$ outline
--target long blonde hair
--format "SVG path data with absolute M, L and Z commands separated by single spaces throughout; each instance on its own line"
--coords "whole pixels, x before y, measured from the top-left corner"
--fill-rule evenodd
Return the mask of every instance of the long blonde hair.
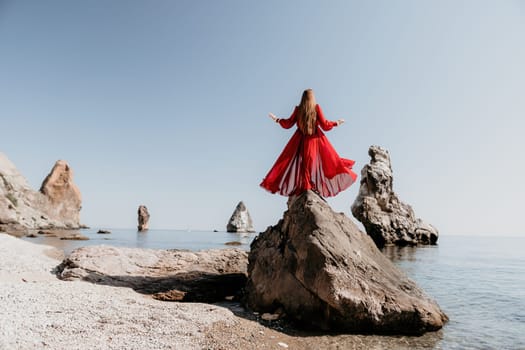
M 302 96 L 301 101 L 298 107 L 298 113 L 297 120 L 298 128 L 306 135 L 311 135 L 315 133 L 317 115 L 316 110 L 316 102 L 314 94 L 312 89 L 308 89 L 303 92 Z

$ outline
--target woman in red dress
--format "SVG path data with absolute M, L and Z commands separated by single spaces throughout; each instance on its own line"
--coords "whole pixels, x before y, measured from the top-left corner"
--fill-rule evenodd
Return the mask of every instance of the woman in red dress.
M 342 118 L 337 121 L 330 121 L 326 120 L 320 107 L 316 102 L 313 90 L 309 89 L 304 91 L 299 106 L 296 106 L 291 116 L 287 119 L 280 119 L 271 113 L 270 118 L 287 130 L 297 123 L 298 128 L 271 169 L 262 182 L 261 186 L 272 193 L 278 193 L 285 196 L 297 195 L 307 190 L 312 190 L 324 197 L 334 196 L 352 185 L 357 180 L 357 175 L 351 170 L 355 162 L 352 160 L 341 158 L 320 129 L 327 131 L 345 122 Z

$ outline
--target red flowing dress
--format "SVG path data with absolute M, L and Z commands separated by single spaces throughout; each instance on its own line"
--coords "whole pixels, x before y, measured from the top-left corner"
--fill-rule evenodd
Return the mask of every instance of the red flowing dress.
M 355 162 L 349 159 L 340 158 L 336 151 L 321 130 L 328 131 L 338 124 L 336 122 L 326 120 L 319 105 L 315 105 L 317 114 L 315 132 L 311 135 L 306 135 L 298 128 L 267 175 L 259 185 L 272 193 L 278 193 L 285 196 L 297 195 L 306 190 L 314 190 L 324 197 L 334 196 L 352 185 L 357 180 L 357 175 L 351 170 Z M 288 119 L 280 119 L 279 124 L 287 130 L 297 123 L 298 106 Z

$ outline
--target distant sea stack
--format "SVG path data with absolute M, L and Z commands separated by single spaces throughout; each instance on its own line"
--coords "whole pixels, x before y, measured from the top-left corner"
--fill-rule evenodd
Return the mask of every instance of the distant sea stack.
M 31 229 L 76 229 L 84 227 L 80 223 L 81 197 L 80 191 L 73 181 L 73 172 L 67 162 L 61 160 L 57 161 L 50 173 L 43 182 L 40 192 L 31 189 L 27 181 L 8 158 L 0 152 L 0 231 L 10 232 Z
M 410 205 L 403 203 L 393 191 L 393 175 L 389 153 L 386 149 L 379 146 L 371 146 L 368 153 L 371 158 L 371 162 L 362 168 L 359 194 L 351 207 L 352 213 L 363 225 L 378 247 L 382 247 L 386 245 L 398 245 L 437 244 L 438 236 L 438 229 L 416 217 Z
M 146 206 L 144 205 L 140 205 L 138 209 L 138 231 L 145 231 L 149 229 L 149 223 L 150 215 Z
M 240 233 L 256 232 L 253 227 L 253 223 L 250 215 L 243 201 L 240 201 L 236 207 L 227 225 L 227 232 Z

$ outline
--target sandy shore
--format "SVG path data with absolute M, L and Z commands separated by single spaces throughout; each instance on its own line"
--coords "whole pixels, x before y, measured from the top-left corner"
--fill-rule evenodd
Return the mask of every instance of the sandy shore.
M 0 327 L 0 349 L 244 349 L 421 349 L 435 348 L 440 338 L 440 333 L 422 337 L 390 337 L 351 335 L 341 335 L 337 336 L 287 333 L 266 327 L 253 320 L 253 316 L 234 303 L 215 305 L 196 303 L 179 303 L 158 301 L 127 288 L 98 285 L 80 281 L 71 282 L 58 280 L 52 271 L 61 261 L 62 252 L 54 248 L 25 241 L 0 233 Z

